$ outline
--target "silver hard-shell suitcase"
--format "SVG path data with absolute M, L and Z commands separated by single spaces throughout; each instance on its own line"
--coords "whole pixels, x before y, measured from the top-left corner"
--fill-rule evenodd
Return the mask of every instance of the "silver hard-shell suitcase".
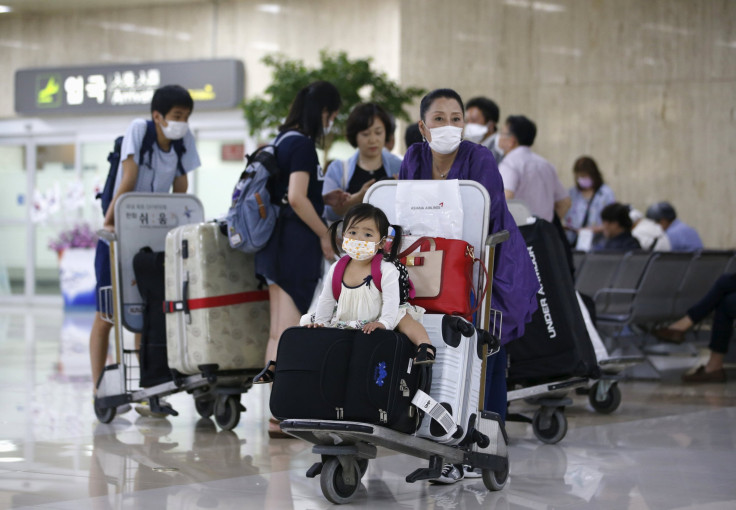
M 448 432 L 432 419 L 429 414 L 425 415 L 416 435 L 454 446 L 464 440 L 468 432 L 472 428 L 471 417 L 477 417 L 481 382 L 482 361 L 478 346 L 478 334 L 474 326 L 460 317 L 438 314 L 425 314 L 422 322 L 436 351 L 436 360 L 432 367 L 432 382 L 429 395 L 449 412 L 458 428 L 454 433 Z
M 165 260 L 167 349 L 169 367 L 185 374 L 199 373 L 201 365 L 217 365 L 217 370 L 252 369 L 262 367 L 269 334 L 269 306 L 267 290 L 259 290 L 254 268 L 254 256 L 232 249 L 229 245 L 227 235 L 223 234 L 218 223 L 210 222 L 182 226 L 170 231 L 166 238 Z

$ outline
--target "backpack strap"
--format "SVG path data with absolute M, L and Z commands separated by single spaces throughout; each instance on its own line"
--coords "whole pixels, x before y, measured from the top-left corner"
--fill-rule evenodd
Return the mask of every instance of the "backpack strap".
M 146 154 L 149 154 L 149 168 L 152 164 L 152 157 L 154 148 L 157 138 L 157 133 L 154 121 L 148 120 L 146 124 L 146 131 L 140 148 L 139 157 L 139 161 L 142 163 Z M 186 150 L 183 139 L 178 140 L 171 140 L 171 144 L 177 156 L 177 171 L 178 175 L 183 175 L 186 173 L 182 163 L 182 157 Z
M 333 273 L 332 284 L 333 297 L 337 302 L 341 293 L 342 281 L 346 267 L 350 259 L 350 255 L 345 255 L 338 261 Z M 381 282 L 382 274 L 380 267 L 383 257 L 383 253 L 377 253 L 373 258 L 371 262 L 371 277 L 377 289 L 382 292 Z
M 146 130 L 139 151 L 139 165 L 143 164 L 145 155 L 149 153 L 149 167 L 152 163 L 153 146 L 156 141 L 157 134 L 154 121 L 148 120 L 146 123 Z
M 371 275 L 375 285 L 379 292 L 382 292 L 381 279 L 382 281 L 382 274 L 380 266 L 383 259 L 383 253 L 377 253 L 373 258 L 371 262 Z
M 342 283 L 342 279 L 347 265 L 350 260 L 350 256 L 346 255 L 338 260 L 338 262 L 333 273 L 332 282 L 332 286 L 333 296 L 336 302 L 337 300 L 338 302 L 341 291 Z
M 279 139 L 278 137 L 278 141 L 274 141 L 273 146 L 276 147 L 287 138 L 296 135 L 305 136 L 307 136 L 296 130 L 291 130 L 284 133 L 283 134 Z
M 186 173 L 182 163 L 182 155 L 186 152 L 186 148 L 184 145 L 183 139 L 175 140 L 171 141 L 173 147 L 177 155 L 177 168 L 179 175 L 185 175 Z

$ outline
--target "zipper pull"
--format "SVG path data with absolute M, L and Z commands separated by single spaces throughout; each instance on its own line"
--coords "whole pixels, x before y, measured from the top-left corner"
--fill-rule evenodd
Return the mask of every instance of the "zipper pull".
M 404 379 L 401 379 L 399 389 L 402 393 L 403 397 L 408 397 L 410 396 L 410 392 L 409 388 Z

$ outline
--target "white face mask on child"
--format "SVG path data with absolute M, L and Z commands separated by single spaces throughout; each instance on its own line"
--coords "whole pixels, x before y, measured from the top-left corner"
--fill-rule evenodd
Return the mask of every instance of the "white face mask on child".
M 165 137 L 170 140 L 177 140 L 181 139 L 185 136 L 189 129 L 187 122 L 173 121 L 170 120 L 166 123 L 169 125 L 165 126 L 161 125 L 162 131 Z
M 365 241 L 344 237 L 342 248 L 352 259 L 361 261 L 370 259 L 375 256 L 378 250 L 378 243 L 370 241 Z

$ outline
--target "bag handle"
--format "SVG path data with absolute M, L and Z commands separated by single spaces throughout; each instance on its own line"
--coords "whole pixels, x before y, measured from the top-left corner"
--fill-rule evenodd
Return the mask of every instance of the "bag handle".
M 419 238 L 413 243 L 405 250 L 399 254 L 398 258 L 400 259 L 405 257 L 416 250 L 416 249 L 426 242 L 429 242 L 431 248 L 427 251 L 436 251 L 436 243 L 434 238 L 425 236 Z
M 473 264 L 479 263 L 484 276 L 484 285 L 479 298 L 476 302 L 475 306 L 471 309 L 470 315 L 476 312 L 480 307 L 487 293 L 489 277 L 487 269 L 481 259 L 474 256 L 474 251 L 472 245 L 468 244 L 466 255 L 472 258 Z M 430 251 L 436 251 L 436 243 L 434 238 L 425 236 L 418 239 L 407 249 L 400 253 L 399 259 L 403 258 L 410 254 L 424 243 L 428 241 L 430 245 Z
M 487 269 L 485 265 L 481 259 L 477 258 L 473 258 L 473 266 L 477 261 L 479 264 L 484 276 L 484 285 L 479 299 L 477 299 L 475 306 L 470 310 L 470 315 L 474 314 L 480 307 L 482 302 L 483 302 L 487 293 L 489 277 Z

